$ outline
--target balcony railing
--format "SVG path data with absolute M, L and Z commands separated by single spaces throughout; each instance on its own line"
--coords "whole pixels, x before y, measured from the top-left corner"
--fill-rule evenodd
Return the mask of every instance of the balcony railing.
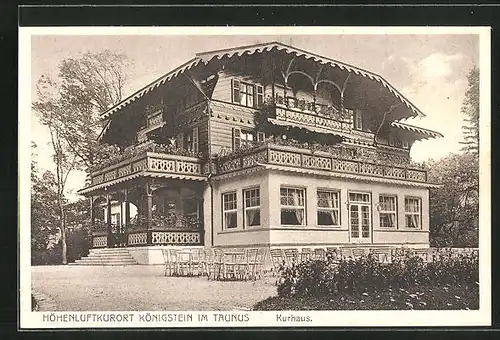
M 352 111 L 345 109 L 343 113 L 337 106 L 325 105 L 298 99 L 291 97 L 284 98 L 278 94 L 269 104 L 273 109 L 269 117 L 290 123 L 295 123 L 305 127 L 319 128 L 330 131 L 349 135 L 356 139 L 367 142 L 373 141 L 375 135 L 371 132 L 353 129 L 352 115 Z
M 117 163 L 114 163 L 102 169 L 91 172 L 91 184 L 94 185 L 103 183 L 124 177 L 142 171 L 148 171 L 157 173 L 178 174 L 194 176 L 202 176 L 201 160 L 195 157 L 183 156 L 173 154 L 158 152 L 141 151 L 137 154 L 133 154 L 128 158 L 123 159 Z
M 263 163 L 298 168 L 320 170 L 324 171 L 356 174 L 364 176 L 379 177 L 412 181 L 417 182 L 427 182 L 427 173 L 425 170 L 388 164 L 384 164 L 356 159 L 348 159 L 335 156 L 329 153 L 299 148 L 268 143 L 234 155 L 230 155 L 220 158 L 217 164 L 217 173 L 222 174 L 251 167 Z

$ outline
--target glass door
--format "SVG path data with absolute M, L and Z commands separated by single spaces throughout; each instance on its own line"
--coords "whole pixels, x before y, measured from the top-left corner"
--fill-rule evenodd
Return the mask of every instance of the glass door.
M 350 237 L 351 243 L 371 243 L 371 205 L 370 194 L 364 193 L 349 193 L 349 215 Z

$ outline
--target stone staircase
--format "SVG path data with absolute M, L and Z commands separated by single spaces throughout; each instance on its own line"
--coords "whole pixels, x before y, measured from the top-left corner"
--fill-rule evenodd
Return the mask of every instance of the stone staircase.
M 130 254 L 128 250 L 123 248 L 104 248 L 100 249 L 90 249 L 89 255 L 80 259 L 75 261 L 74 265 L 83 265 L 106 266 L 115 266 L 134 265 L 138 264 Z

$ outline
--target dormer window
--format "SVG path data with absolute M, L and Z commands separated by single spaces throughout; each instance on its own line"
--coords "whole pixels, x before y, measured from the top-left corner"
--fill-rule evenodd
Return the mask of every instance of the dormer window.
M 232 102 L 243 106 L 250 107 L 257 107 L 263 104 L 263 87 L 260 85 L 255 85 L 237 80 L 238 79 L 232 79 Z

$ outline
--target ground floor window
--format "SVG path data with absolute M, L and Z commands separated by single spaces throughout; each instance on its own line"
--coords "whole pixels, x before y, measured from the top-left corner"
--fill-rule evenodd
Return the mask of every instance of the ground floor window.
M 339 191 L 323 190 L 317 190 L 317 219 L 318 225 L 327 226 L 339 226 Z
M 396 200 L 396 196 L 380 195 L 379 198 L 379 205 L 380 227 L 383 228 L 397 228 L 397 217 Z
M 253 188 L 251 189 L 243 190 L 244 196 L 245 223 L 245 226 L 260 226 L 260 188 Z
M 282 187 L 280 190 L 281 219 L 281 225 L 305 225 L 305 189 L 300 188 Z
M 237 203 L 236 192 L 232 192 L 230 193 L 226 193 L 222 194 L 223 212 L 223 229 L 230 229 L 237 228 Z
M 405 197 L 405 226 L 408 228 L 417 228 L 415 229 L 421 228 L 421 199 L 413 197 Z

